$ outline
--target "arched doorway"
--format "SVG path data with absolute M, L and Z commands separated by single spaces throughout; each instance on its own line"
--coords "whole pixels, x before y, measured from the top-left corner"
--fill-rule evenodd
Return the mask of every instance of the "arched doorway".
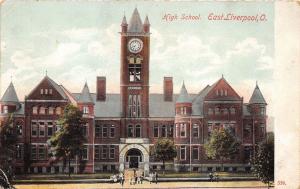
M 128 150 L 125 157 L 126 157 L 126 163 L 128 163 L 130 169 L 131 168 L 139 168 L 139 163 L 142 162 L 143 162 L 143 158 L 142 153 L 141 151 L 135 148 Z

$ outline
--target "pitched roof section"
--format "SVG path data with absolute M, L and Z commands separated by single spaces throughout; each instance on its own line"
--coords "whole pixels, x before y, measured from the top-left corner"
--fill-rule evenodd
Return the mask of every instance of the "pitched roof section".
M 55 89 L 56 90 L 57 90 L 60 95 L 65 99 L 67 99 L 67 97 L 60 85 L 59 85 L 55 82 L 49 77 L 46 75 L 45 78 Z
M 144 21 L 144 25 L 150 25 L 149 19 L 148 16 L 146 16 Z
M 137 8 L 135 8 L 129 23 L 128 30 L 129 33 L 143 33 L 143 25 L 138 11 Z
M 1 102 L 14 102 L 19 103 L 19 100 L 16 93 L 13 83 L 11 82 L 5 92 L 1 99 Z
M 78 102 L 83 103 L 94 103 L 93 99 L 90 93 L 87 83 L 86 82 L 79 97 Z
M 191 103 L 191 100 L 186 89 L 184 82 L 183 82 L 180 92 L 179 96 L 176 101 L 176 103 Z
M 249 101 L 250 104 L 267 104 L 257 84 L 256 85 L 256 86 L 251 97 Z
M 123 19 L 122 20 L 122 24 L 120 25 L 125 26 L 127 25 L 127 23 L 126 16 L 124 15 Z
M 205 96 L 206 96 L 212 87 L 212 86 L 207 85 L 207 86 L 198 93 L 194 99 L 193 97 L 192 106 L 192 115 L 198 116 L 202 116 L 204 115 L 203 112 L 203 105 Z

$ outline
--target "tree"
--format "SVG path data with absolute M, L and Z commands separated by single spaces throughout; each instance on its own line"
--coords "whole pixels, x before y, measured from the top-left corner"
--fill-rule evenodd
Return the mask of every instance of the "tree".
M 155 144 L 153 152 L 152 152 L 155 158 L 158 160 L 163 162 L 163 172 L 165 169 L 165 162 L 168 161 L 173 160 L 177 155 L 176 149 L 173 141 L 167 138 L 159 138 Z
M 263 182 L 268 184 L 268 189 L 274 180 L 274 134 L 272 133 L 268 133 L 267 137 L 262 143 L 258 145 L 258 147 L 257 151 L 254 156 L 251 160 L 251 164 L 253 165 L 253 170 L 256 176 Z
M 13 179 L 14 174 L 14 170 L 13 165 L 14 165 L 13 161 L 15 160 L 15 153 L 16 149 L 17 137 L 16 129 L 14 128 L 13 119 L 13 114 L 10 114 L 8 118 L 0 125 L 0 169 L 2 169 L 6 174 L 9 180 Z
M 70 104 L 66 106 L 62 115 L 58 121 L 58 125 L 60 126 L 59 130 L 48 140 L 51 146 L 51 155 L 55 157 L 55 160 L 63 160 L 63 162 L 68 162 L 68 166 L 69 170 L 68 172 L 70 177 L 70 168 L 71 158 L 80 155 L 81 149 L 86 139 L 85 138 L 82 127 L 85 123 L 82 117 L 82 112 L 76 107 Z
M 229 130 L 224 128 L 219 128 L 221 129 L 216 129 L 212 131 L 211 135 L 208 141 L 204 146 L 206 153 L 207 157 L 218 160 L 220 161 L 222 169 L 223 171 L 223 161 L 226 159 L 232 159 L 239 151 L 240 142 L 238 141 L 237 140 L 235 136 L 233 136 Z

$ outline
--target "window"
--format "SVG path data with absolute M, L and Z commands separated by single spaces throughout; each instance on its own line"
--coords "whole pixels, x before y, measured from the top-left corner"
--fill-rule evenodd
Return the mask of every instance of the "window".
M 176 124 L 176 132 L 175 130 L 176 134 L 176 137 L 179 137 L 180 135 L 180 129 L 178 124 Z
M 49 107 L 48 112 L 49 115 L 53 115 L 54 113 L 54 108 L 53 107 Z
M 57 107 L 56 110 L 56 115 L 60 115 L 62 110 L 61 111 L 61 107 Z
M 45 95 L 49 94 L 48 93 L 48 89 L 45 89 Z
M 223 114 L 226 115 L 228 115 L 228 109 L 226 108 L 223 109 Z
M 43 115 L 46 113 L 45 108 L 46 107 L 40 107 L 39 113 Z
M 110 146 L 109 153 L 109 157 L 110 159 L 114 159 L 115 155 L 115 147 L 114 146 Z
M 82 159 L 84 160 L 88 160 L 88 146 L 86 145 L 84 145 L 81 151 Z
M 115 129 L 114 125 L 111 125 L 110 130 L 110 136 L 111 138 L 115 137 Z
M 215 110 L 215 115 L 219 115 L 220 113 L 220 108 L 216 107 Z
M 44 94 L 44 90 L 42 89 L 40 89 L 40 94 L 43 95 Z
M 215 92 L 217 97 L 218 95 L 219 97 L 219 91 L 217 90 Z
M 129 101 L 129 105 L 128 110 L 130 118 L 131 117 L 141 117 L 141 95 L 129 95 L 128 99 Z
M 139 138 L 140 136 L 141 138 L 141 126 L 140 125 L 136 125 L 135 128 L 135 137 Z
M 37 146 L 35 145 L 31 145 L 31 158 L 32 160 L 36 160 L 37 156 Z
M 52 122 L 48 122 L 47 127 L 47 136 L 50 137 L 53 135 L 53 123 Z
M 174 125 L 170 125 L 169 127 L 169 131 L 168 133 L 169 135 L 167 136 L 172 137 L 174 136 Z
M 244 149 L 244 156 L 245 160 L 250 160 L 251 156 L 252 156 L 253 150 L 252 146 L 245 146 Z
M 42 160 L 46 159 L 46 150 L 44 145 L 39 145 L 38 152 L 38 159 Z
M 8 106 L 4 106 L 3 109 L 3 113 L 8 113 Z
M 260 107 L 260 115 L 265 115 L 265 107 Z
M 104 138 L 108 137 L 108 130 L 107 125 L 104 125 L 102 128 L 102 137 Z
M 251 125 L 246 125 L 244 128 L 243 132 L 244 138 L 249 139 L 251 136 L 251 132 L 252 128 L 251 130 Z
M 31 134 L 34 138 L 35 137 L 38 135 L 38 126 L 36 122 L 32 121 L 31 126 Z
M 87 137 L 88 135 L 88 123 L 86 123 L 86 124 L 82 126 L 82 129 L 83 135 Z
M 95 137 L 98 138 L 101 136 L 101 129 L 100 125 L 96 125 L 95 128 Z
M 137 82 L 141 81 L 141 64 L 137 62 L 133 63 L 134 64 L 130 63 L 129 66 L 129 78 L 130 82 Z
M 199 125 L 197 124 L 193 124 L 193 131 L 192 129 L 193 133 L 193 137 L 198 138 L 199 136 Z
M 133 137 L 134 136 L 134 132 L 133 127 L 132 125 L 128 125 L 128 131 L 127 136 L 129 137 Z
M 223 89 L 221 89 L 220 92 L 220 96 L 223 96 Z
M 208 110 L 208 115 L 213 115 L 213 110 L 214 109 L 210 108 Z
M 227 89 L 224 90 L 224 95 L 227 96 L 228 92 L 227 94 Z
M 107 149 L 108 151 L 107 146 L 103 146 L 102 149 L 102 159 L 107 159 Z
M 265 136 L 265 124 L 260 124 L 260 135 L 261 137 Z
M 39 136 L 41 137 L 45 136 L 45 127 L 44 122 L 40 122 L 39 125 Z
M 18 159 L 22 159 L 23 157 L 23 149 L 24 151 L 23 146 L 22 144 L 17 144 L 16 147 L 17 152 L 16 153 L 16 158 Z
M 89 108 L 86 106 L 84 106 L 83 109 L 83 114 L 88 114 L 89 112 Z
M 34 114 L 38 114 L 38 107 L 34 106 L 36 107 L 33 107 L 32 113 Z
M 180 160 L 185 160 L 186 158 L 186 146 L 180 146 Z
M 96 145 L 95 148 L 95 160 L 99 160 L 100 158 L 100 145 Z
M 52 89 L 49 89 L 49 94 L 52 94 Z
M 186 137 L 186 124 L 181 123 L 180 126 L 180 137 Z
M 163 125 L 161 129 L 162 131 L 161 130 L 162 134 L 161 132 L 161 137 L 167 137 L 167 129 L 165 125 Z
M 234 115 L 236 113 L 235 108 L 231 107 L 230 110 L 230 114 Z
M 155 127 L 154 125 L 153 131 L 154 137 L 158 138 L 159 136 L 159 129 L 157 125 Z
M 194 160 L 198 160 L 199 158 L 199 148 L 196 146 L 195 145 L 192 149 L 192 156 Z
M 23 129 L 22 125 L 18 123 L 16 126 L 16 131 L 18 136 L 22 136 L 23 132 L 23 131 L 22 127 Z
M 213 128 L 212 123 L 208 123 L 208 137 L 210 137 L 213 130 Z

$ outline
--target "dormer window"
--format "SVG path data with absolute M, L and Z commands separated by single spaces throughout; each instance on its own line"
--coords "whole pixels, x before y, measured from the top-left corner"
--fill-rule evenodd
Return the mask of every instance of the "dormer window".
M 4 106 L 3 109 L 3 113 L 8 113 L 8 106 Z
M 83 109 L 83 114 L 88 114 L 89 112 L 89 108 L 86 106 L 84 106 Z

